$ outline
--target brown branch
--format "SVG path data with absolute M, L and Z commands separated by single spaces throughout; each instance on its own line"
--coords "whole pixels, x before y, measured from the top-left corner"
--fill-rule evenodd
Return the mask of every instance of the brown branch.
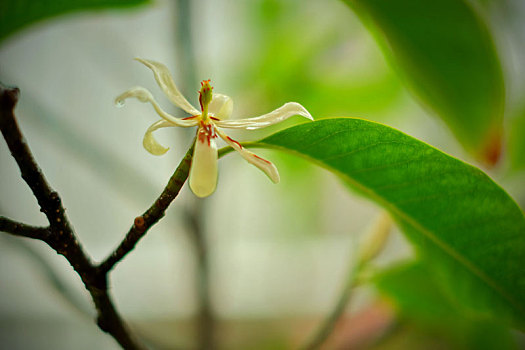
M 19 92 L 18 88 L 9 89 L 2 86 L 0 88 L 0 129 L 9 148 L 20 169 L 21 175 L 32 191 L 42 211 L 47 217 L 51 227 L 55 232 L 66 231 L 71 232 L 72 230 L 68 222 L 65 217 L 65 213 L 58 194 L 52 190 L 35 161 L 23 137 L 15 119 L 13 110 L 15 105 L 18 100 Z
M 46 227 L 40 227 L 28 225 L 20 222 L 15 221 L 5 217 L 0 217 L 0 231 L 2 231 L 13 235 L 18 236 L 26 237 L 34 239 L 45 240 L 50 236 L 50 230 Z
M 134 248 L 137 243 L 147 232 L 155 224 L 164 216 L 168 207 L 176 197 L 180 191 L 188 176 L 192 158 L 194 146 L 194 140 L 192 145 L 182 160 L 158 199 L 140 216 L 134 219 L 134 223 L 119 246 L 99 265 L 99 269 L 100 273 L 107 273 L 126 255 Z
M 108 333 L 125 349 L 143 349 L 143 346 L 138 343 L 129 332 L 126 325 L 117 312 L 108 292 L 107 274 L 99 272 L 98 268 L 91 262 L 78 241 L 71 225 L 66 215 L 59 196 L 50 186 L 35 161 L 28 146 L 25 141 L 16 121 L 13 110 L 18 100 L 19 92 L 18 88 L 6 88 L 0 84 L 0 129 L 11 153 L 19 166 L 22 177 L 31 189 L 42 211 L 46 216 L 49 222 L 49 228 L 39 228 L 15 222 L 5 218 L 0 219 L 0 229 L 12 234 L 43 240 L 58 253 L 64 256 L 81 278 L 86 288 L 90 293 L 97 310 L 97 323 L 102 330 Z

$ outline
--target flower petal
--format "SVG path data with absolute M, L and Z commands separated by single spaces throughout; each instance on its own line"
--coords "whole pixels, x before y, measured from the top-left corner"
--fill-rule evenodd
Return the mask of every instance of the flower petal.
M 167 96 L 173 103 L 181 108 L 191 115 L 196 115 L 201 113 L 197 109 L 192 106 L 180 92 L 176 86 L 170 73 L 166 66 L 158 62 L 139 58 L 134 59 L 143 64 L 152 70 L 154 74 L 156 80 L 159 86 Z
M 222 120 L 229 119 L 232 113 L 233 109 L 233 101 L 229 96 L 221 94 L 215 93 L 214 92 L 212 100 L 208 108 L 209 112 L 216 118 Z
M 216 121 L 215 124 L 219 127 L 237 129 L 246 129 L 251 130 L 269 126 L 275 124 L 295 115 L 299 115 L 311 120 L 313 120 L 313 118 L 307 110 L 301 105 L 295 102 L 288 102 L 279 108 L 269 113 L 258 117 L 236 120 Z
M 199 128 L 191 165 L 189 176 L 189 184 L 192 191 L 197 197 L 206 197 L 212 194 L 216 189 L 218 173 L 218 158 L 216 142 L 212 136 L 208 137 L 206 132 L 203 128 Z
M 158 104 L 154 99 L 151 93 L 146 89 L 142 87 L 135 87 L 125 92 L 118 96 L 115 100 L 115 104 L 118 106 L 122 106 L 127 98 L 136 98 L 140 101 L 145 103 L 147 102 L 151 103 L 154 108 L 159 115 L 165 120 L 173 124 L 173 126 L 186 127 L 191 127 L 197 125 L 198 121 L 194 119 L 183 120 L 175 117 L 169 114 L 162 110 Z
M 239 152 L 242 157 L 251 164 L 255 166 L 265 173 L 270 179 L 273 183 L 279 183 L 280 177 L 277 169 L 274 164 L 267 160 L 266 160 L 247 150 L 238 142 L 234 140 L 221 131 L 222 130 L 215 129 L 218 135 L 235 150 Z
M 147 130 L 144 136 L 143 141 L 143 145 L 145 149 L 149 152 L 154 155 L 163 155 L 170 149 L 163 146 L 157 142 L 152 133 L 159 128 L 170 127 L 174 126 L 173 123 L 162 119 L 152 124 Z

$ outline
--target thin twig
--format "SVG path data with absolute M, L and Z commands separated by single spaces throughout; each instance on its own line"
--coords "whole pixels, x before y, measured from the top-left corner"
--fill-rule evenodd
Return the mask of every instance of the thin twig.
M 34 239 L 45 240 L 49 237 L 50 233 L 49 229 L 46 227 L 40 227 L 28 225 L 20 222 L 15 221 L 5 217 L 0 217 L 0 231 L 1 231 L 17 236 L 21 236 L 30 238 Z
M 5 229 L 10 233 L 28 237 L 41 239 L 58 253 L 64 256 L 79 275 L 86 288 L 90 293 L 97 310 L 97 323 L 102 330 L 110 334 L 124 349 L 143 349 L 143 346 L 138 343 L 131 334 L 115 309 L 108 292 L 107 275 L 99 273 L 97 267 L 93 265 L 80 244 L 66 215 L 59 196 L 50 186 L 39 168 L 28 146 L 25 141 L 16 121 L 13 110 L 18 100 L 19 92 L 18 88 L 6 88 L 0 84 L 0 129 L 11 153 L 19 166 L 22 177 L 31 189 L 41 209 L 49 221 L 48 234 L 37 238 L 36 232 L 44 233 L 33 227 L 4 218 L 2 221 Z M 23 227 L 31 229 L 23 231 Z
M 91 269 L 91 262 L 74 236 L 73 230 L 67 218 L 59 196 L 50 186 L 42 173 L 33 157 L 31 152 L 22 135 L 15 118 L 13 110 L 15 105 L 18 100 L 19 92 L 18 88 L 11 89 L 0 86 L 0 128 L 6 142 L 12 155 L 19 166 L 22 177 L 31 189 L 42 211 L 46 216 L 49 222 L 49 229 L 52 233 L 45 238 L 45 242 L 67 258 L 76 271 L 83 274 Z
M 121 243 L 99 266 L 99 273 L 107 273 L 126 255 L 132 250 L 140 239 L 146 234 L 148 230 L 164 216 L 168 207 L 177 196 L 185 182 L 188 176 L 194 147 L 194 140 L 192 145 L 182 160 L 161 194 L 158 198 L 145 213 L 136 218 L 133 225 L 130 229 Z
M 327 316 L 313 335 L 301 349 L 306 350 L 312 350 L 319 349 L 334 331 L 337 323 L 345 311 L 351 300 L 352 292 L 359 282 L 356 278 L 361 273 L 371 260 L 372 260 L 381 252 L 384 247 L 392 226 L 392 219 L 387 212 L 382 212 L 376 219 L 372 228 L 366 235 L 359 249 L 357 261 L 356 263 L 351 262 L 349 267 L 345 284 L 340 296 L 331 312 Z
M 37 200 L 42 212 L 46 215 L 53 231 L 58 232 L 62 231 L 73 232 L 65 216 L 65 212 L 57 193 L 52 190 L 35 161 L 21 133 L 14 116 L 13 110 L 15 105 L 18 100 L 19 92 L 18 88 L 9 89 L 2 86 L 0 88 L 0 128 L 13 157 L 16 161 L 20 169 L 21 175 L 32 191 Z
M 355 286 L 355 277 L 359 272 L 362 266 L 363 265 L 359 264 L 351 269 L 351 272 L 347 278 L 342 292 L 335 306 L 330 313 L 324 320 L 312 337 L 302 349 L 305 350 L 312 350 L 319 349 L 332 333 L 339 319 L 346 309 L 347 305 L 349 304 L 352 293 Z

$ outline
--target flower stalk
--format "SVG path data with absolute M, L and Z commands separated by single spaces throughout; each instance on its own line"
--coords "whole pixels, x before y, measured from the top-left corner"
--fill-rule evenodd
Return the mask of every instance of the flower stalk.
M 145 236 L 149 229 L 161 219 L 165 214 L 165 212 L 171 203 L 177 196 L 188 177 L 190 167 L 195 143 L 195 139 L 175 171 L 161 194 L 153 204 L 140 216 L 134 219 L 134 223 L 119 246 L 99 265 L 100 272 L 108 272 L 133 249 L 140 239 Z

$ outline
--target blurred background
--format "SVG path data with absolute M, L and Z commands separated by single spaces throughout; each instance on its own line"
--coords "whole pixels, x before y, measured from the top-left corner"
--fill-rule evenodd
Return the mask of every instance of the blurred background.
M 0 42 L 0 82 L 20 87 L 21 97 L 15 112 L 28 143 L 51 185 L 59 192 L 79 238 L 94 261 L 100 261 L 120 242 L 135 218 L 154 202 L 189 146 L 195 130 L 161 129 L 156 134 L 160 142 L 172 149 L 163 157 L 152 156 L 143 149 L 141 140 L 147 127 L 157 118 L 151 106 L 132 101 L 117 110 L 112 102 L 119 93 L 138 85 L 149 88 L 165 110 L 184 118 L 183 112 L 170 104 L 157 86 L 150 71 L 132 59 L 138 57 L 160 61 L 169 67 L 176 82 L 191 103 L 197 105 L 199 81 L 211 78 L 214 90 L 234 98 L 234 118 L 253 117 L 270 111 L 289 101 L 301 102 L 316 119 L 337 116 L 359 117 L 387 124 L 470 163 L 483 167 L 524 208 L 525 204 L 523 131 L 525 127 L 525 45 L 525 3 L 520 0 L 474 1 L 473 5 L 491 29 L 502 64 L 507 94 L 505 116 L 506 140 L 499 165 L 488 169 L 465 151 L 446 125 L 413 95 L 376 41 L 373 34 L 344 2 L 333 0 L 213 0 L 176 1 L 159 0 L 136 7 L 72 13 L 35 23 Z M 215 335 L 222 348 L 283 349 L 298 347 L 335 304 L 352 264 L 360 237 L 370 229 L 381 211 L 370 202 L 350 192 L 333 174 L 295 157 L 274 151 L 256 151 L 276 164 L 281 174 L 281 183 L 276 185 L 234 153 L 221 160 L 218 191 L 206 200 L 196 199 L 186 186 L 161 221 L 115 269 L 110 280 L 117 307 L 140 336 L 157 349 L 196 348 L 199 313 L 203 301 L 199 296 L 199 270 L 195 252 L 195 228 L 187 218 L 197 218 L 208 255 L 209 298 L 216 325 Z M 93 322 L 94 310 L 81 282 L 65 260 L 40 242 L 0 235 L 0 347 L 7 349 L 118 349 L 118 345 Z M 371 284 L 358 287 L 341 328 L 337 328 L 331 349 L 350 344 L 357 348 L 476 348 L 471 341 L 495 330 L 479 327 L 456 335 L 445 327 L 406 316 Z M 4 143 L 0 148 L 0 215 L 36 225 L 47 223 Z M 408 259 L 413 252 L 395 228 L 374 267 L 390 266 Z M 237 140 L 255 140 L 302 121 L 297 117 L 270 129 L 228 133 Z M 524 337 L 498 328 L 493 339 L 504 348 L 517 348 Z

